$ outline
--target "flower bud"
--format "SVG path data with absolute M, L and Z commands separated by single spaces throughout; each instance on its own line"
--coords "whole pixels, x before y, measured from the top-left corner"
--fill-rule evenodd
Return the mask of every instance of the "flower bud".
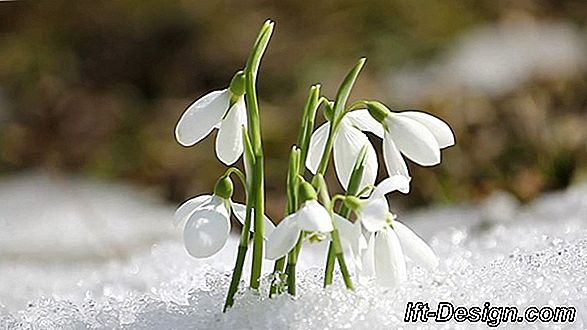
M 241 70 L 236 73 L 233 77 L 229 86 L 230 91 L 233 95 L 237 96 L 241 96 L 246 93 L 245 92 L 245 76 L 244 71 Z
M 302 182 L 298 187 L 298 192 L 299 198 L 301 203 L 305 202 L 309 200 L 317 200 L 317 194 L 315 190 L 310 183 L 306 182 Z
M 360 199 L 354 196 L 346 196 L 343 202 L 345 206 L 354 211 L 355 211 L 359 210 L 361 206 L 361 202 Z
M 381 123 L 390 113 L 390 110 L 383 104 L 377 101 L 368 101 L 370 102 L 365 102 L 365 106 L 366 105 L 371 116 L 376 120 Z
M 233 184 L 229 177 L 227 176 L 222 176 L 217 182 L 214 189 L 214 195 L 224 199 L 228 199 L 232 197 L 233 191 Z

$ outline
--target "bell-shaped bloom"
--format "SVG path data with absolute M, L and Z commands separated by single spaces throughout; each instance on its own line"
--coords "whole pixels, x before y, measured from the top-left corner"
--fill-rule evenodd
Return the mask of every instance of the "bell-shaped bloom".
M 410 186 L 409 185 L 411 179 L 401 175 L 394 175 L 380 182 L 375 188 L 369 198 L 360 200 L 360 204 L 358 209 L 354 210 L 359 220 L 365 228 L 370 232 L 376 232 L 386 225 L 389 213 L 389 207 L 385 195 L 396 190 L 405 194 L 409 193 Z
M 374 276 L 379 284 L 383 286 L 392 287 L 397 285 L 404 281 L 407 277 L 405 255 L 413 261 L 430 270 L 435 269 L 438 265 L 438 258 L 430 247 L 418 236 L 410 229 L 399 221 L 393 221 L 390 225 L 386 225 L 380 230 L 374 233 L 371 233 L 367 247 L 362 259 L 363 267 L 361 270 L 361 276 Z
M 266 258 L 272 260 L 277 259 L 285 255 L 294 248 L 299 238 L 300 232 L 304 231 L 322 233 L 330 233 L 333 229 L 332 220 L 328 211 L 320 204 L 315 200 L 308 200 L 302 204 L 299 210 L 283 219 L 268 237 L 266 248 Z
M 233 211 L 240 223 L 244 223 L 246 214 L 246 206 L 215 195 L 201 195 L 184 202 L 176 211 L 174 217 L 174 223 L 177 227 L 183 224 L 183 235 L 185 247 L 189 254 L 197 258 L 205 258 L 213 255 L 220 251 L 227 241 L 230 233 L 230 216 Z M 264 216 L 265 222 L 265 226 L 264 237 L 270 235 L 275 227 L 270 219 Z
M 175 132 L 176 140 L 184 146 L 192 146 L 207 136 L 215 128 L 219 129 L 216 139 L 215 149 L 217 157 L 226 165 L 230 165 L 236 162 L 243 153 L 242 126 L 247 127 L 247 117 L 244 96 L 239 96 L 231 107 L 231 100 L 233 96 L 229 89 L 221 90 L 213 91 L 198 99 L 187 108 L 181 117 L 176 127 Z
M 405 260 L 400 242 L 396 234 L 389 226 L 386 226 L 379 231 L 371 234 L 368 242 L 368 246 L 363 256 L 363 267 L 360 276 L 371 277 L 375 277 L 377 284 L 387 287 L 393 287 L 407 279 L 407 273 Z
M 424 112 L 412 111 L 405 111 L 401 112 L 391 112 L 384 118 L 383 154 L 387 171 L 389 175 L 400 175 L 409 176 L 407 166 L 402 154 L 413 162 L 423 166 L 431 166 L 439 164 L 441 160 L 440 149 L 454 145 L 455 142 L 453 133 L 448 125 L 443 121 L 438 118 Z
M 340 125 L 334 135 L 333 156 L 337 177 L 344 189 L 347 189 L 352 171 L 354 167 L 356 160 L 362 148 L 367 145 L 367 152 L 365 162 L 365 168 L 359 189 L 374 184 L 378 169 L 378 163 L 376 153 L 374 148 L 363 131 L 370 131 L 383 137 L 383 129 L 379 123 L 371 117 L 367 110 L 357 110 L 346 114 L 341 121 Z M 330 122 L 326 122 L 315 130 L 311 137 L 310 141 L 306 166 L 315 175 L 321 159 L 324 152 L 330 128 Z

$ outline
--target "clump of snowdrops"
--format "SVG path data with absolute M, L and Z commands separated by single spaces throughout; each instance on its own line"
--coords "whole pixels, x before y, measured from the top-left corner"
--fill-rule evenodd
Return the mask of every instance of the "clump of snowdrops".
M 347 104 L 350 92 L 365 62 L 365 58 L 360 59 L 342 81 L 335 98 L 331 100 L 321 95 L 320 85 L 311 86 L 303 111 L 298 139 L 291 149 L 285 190 L 287 195 L 286 215 L 277 225 L 265 215 L 264 159 L 256 84 L 260 63 L 273 31 L 274 23 L 268 20 L 263 24 L 244 68 L 236 72 L 227 88 L 210 92 L 195 101 L 185 110 L 175 129 L 176 140 L 183 146 L 193 146 L 217 128 L 215 147 L 217 158 L 229 167 L 218 180 L 212 194 L 200 195 L 185 202 L 176 210 L 175 224 L 182 227 L 186 251 L 195 258 L 205 258 L 220 252 L 230 235 L 231 214 L 242 224 L 239 247 L 225 304 L 225 310 L 232 305 L 240 284 L 247 251 L 252 242 L 250 289 L 259 290 L 261 283 L 263 258 L 275 260 L 270 290 L 271 295 L 285 291 L 294 296 L 296 292 L 296 263 L 304 243 L 329 240 L 329 247 L 325 263 L 324 286 L 330 285 L 337 266 L 347 288 L 353 289 L 353 278 L 349 270 L 349 263 L 353 264 L 357 279 L 374 277 L 380 285 L 395 286 L 407 278 L 405 256 L 432 270 L 439 262 L 433 250 L 389 210 L 386 195 L 395 191 L 408 195 L 411 179 L 404 157 L 421 166 L 432 166 L 441 163 L 441 149 L 454 145 L 454 134 L 445 122 L 427 113 L 416 111 L 396 111 L 375 100 L 360 100 Z M 366 133 L 373 134 L 382 140 L 383 159 L 388 177 L 377 183 L 378 156 Z M 324 178 L 332 157 L 338 181 L 346 192 L 331 196 Z M 232 201 L 234 179 L 243 186 L 246 197 L 244 203 Z M 321 109 L 327 122 L 314 129 L 317 113 Z M 244 171 L 232 166 L 243 156 Z

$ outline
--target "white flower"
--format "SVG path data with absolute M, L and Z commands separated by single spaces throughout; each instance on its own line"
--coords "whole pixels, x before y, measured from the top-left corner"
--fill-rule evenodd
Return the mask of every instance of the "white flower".
M 357 214 L 358 219 L 369 232 L 376 232 L 385 226 L 389 212 L 389 207 L 385 195 L 396 190 L 405 194 L 409 193 L 410 186 L 409 185 L 411 179 L 401 175 L 394 175 L 382 181 L 378 184 L 369 198 L 361 200 L 359 208 L 353 211 Z
M 391 225 L 386 225 L 380 230 L 371 234 L 366 251 L 363 255 L 363 268 L 361 271 L 361 276 L 375 276 L 377 283 L 384 286 L 392 287 L 397 285 L 406 280 L 407 276 L 404 254 L 413 261 L 431 270 L 435 269 L 438 265 L 438 258 L 430 247 L 408 227 L 398 221 L 392 221 Z
M 217 253 L 225 244 L 228 239 L 230 232 L 230 216 L 232 210 L 239 221 L 244 224 L 246 213 L 246 206 L 215 195 L 201 195 L 184 202 L 176 211 L 174 217 L 174 222 L 175 226 L 179 226 L 183 224 L 183 235 L 185 247 L 189 254 L 197 258 L 203 258 L 211 256 Z M 271 234 L 275 227 L 269 218 L 264 215 L 265 223 L 265 237 Z M 252 215 L 254 218 L 254 209 Z M 253 225 L 250 230 L 253 231 Z
M 324 233 L 330 232 L 334 229 L 332 224 L 332 220 L 328 211 L 320 204 L 315 200 L 309 200 L 304 202 L 299 210 L 283 219 L 277 226 L 273 232 L 268 236 L 266 248 L 266 258 L 272 260 L 277 259 L 287 254 L 296 244 L 301 231 Z
M 217 156 L 225 165 L 230 165 L 236 162 L 243 153 L 242 127 L 247 127 L 247 117 L 245 104 L 243 96 L 238 97 L 235 103 L 229 108 L 231 102 L 232 94 L 228 88 L 223 90 L 213 91 L 198 99 L 187 108 L 181 117 L 176 127 L 175 132 L 176 140 L 184 146 L 190 146 L 195 144 L 204 138 L 215 128 L 219 129 L 216 139 L 216 143 L 215 147 Z
M 408 170 L 402 154 L 417 164 L 424 166 L 432 166 L 440 163 L 441 158 L 440 153 L 440 149 L 454 145 L 454 136 L 449 126 L 443 121 L 433 116 L 423 112 L 411 111 L 405 111 L 401 112 L 389 112 L 383 121 L 384 132 L 383 141 L 383 154 L 388 174 L 409 176 Z
M 362 148 L 367 144 L 367 151 L 365 163 L 365 168 L 359 189 L 374 183 L 376 178 L 378 167 L 376 152 L 368 138 L 362 131 L 370 131 L 383 137 L 383 129 L 379 123 L 371 117 L 367 110 L 357 110 L 346 114 L 341 121 L 339 126 L 334 136 L 333 155 L 337 176 L 342 186 L 347 189 L 350 177 L 358 155 Z M 326 122 L 315 130 L 311 137 L 310 141 L 306 166 L 314 175 L 317 171 L 326 143 L 330 127 L 330 122 Z
M 353 210 L 358 218 L 355 224 L 360 223 L 369 234 L 367 248 L 357 247 L 361 238 L 356 231 L 351 232 L 347 225 L 337 221 L 337 227 L 341 232 L 341 236 L 350 237 L 355 247 L 351 248 L 359 276 L 375 276 L 378 283 L 385 286 L 393 286 L 405 280 L 407 276 L 404 253 L 414 261 L 419 263 L 428 268 L 432 269 L 436 267 L 438 263 L 437 257 L 427 244 L 408 228 L 400 222 L 395 220 L 395 216 L 390 212 L 385 195 L 395 190 L 405 193 L 409 192 L 410 179 L 402 175 L 394 175 L 384 180 L 378 184 L 369 198 L 359 200 L 357 207 Z M 355 251 L 359 251 L 359 257 Z M 361 237 L 363 232 L 359 231 Z
M 377 283 L 383 286 L 392 287 L 406 280 L 407 274 L 405 260 L 399 240 L 395 232 L 388 226 L 386 226 L 376 233 L 371 233 L 368 242 L 368 246 L 363 256 L 363 268 L 359 276 L 364 276 L 375 277 Z

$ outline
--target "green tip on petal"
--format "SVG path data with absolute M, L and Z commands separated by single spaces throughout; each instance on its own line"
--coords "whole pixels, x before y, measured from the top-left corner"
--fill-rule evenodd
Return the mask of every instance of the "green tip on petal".
M 306 182 L 302 182 L 298 187 L 298 193 L 300 200 L 302 203 L 309 200 L 317 200 L 317 194 L 315 190 L 310 183 Z
M 233 191 L 233 183 L 229 177 L 227 176 L 222 176 L 217 182 L 214 189 L 214 195 L 224 199 L 229 199 L 232 197 Z

